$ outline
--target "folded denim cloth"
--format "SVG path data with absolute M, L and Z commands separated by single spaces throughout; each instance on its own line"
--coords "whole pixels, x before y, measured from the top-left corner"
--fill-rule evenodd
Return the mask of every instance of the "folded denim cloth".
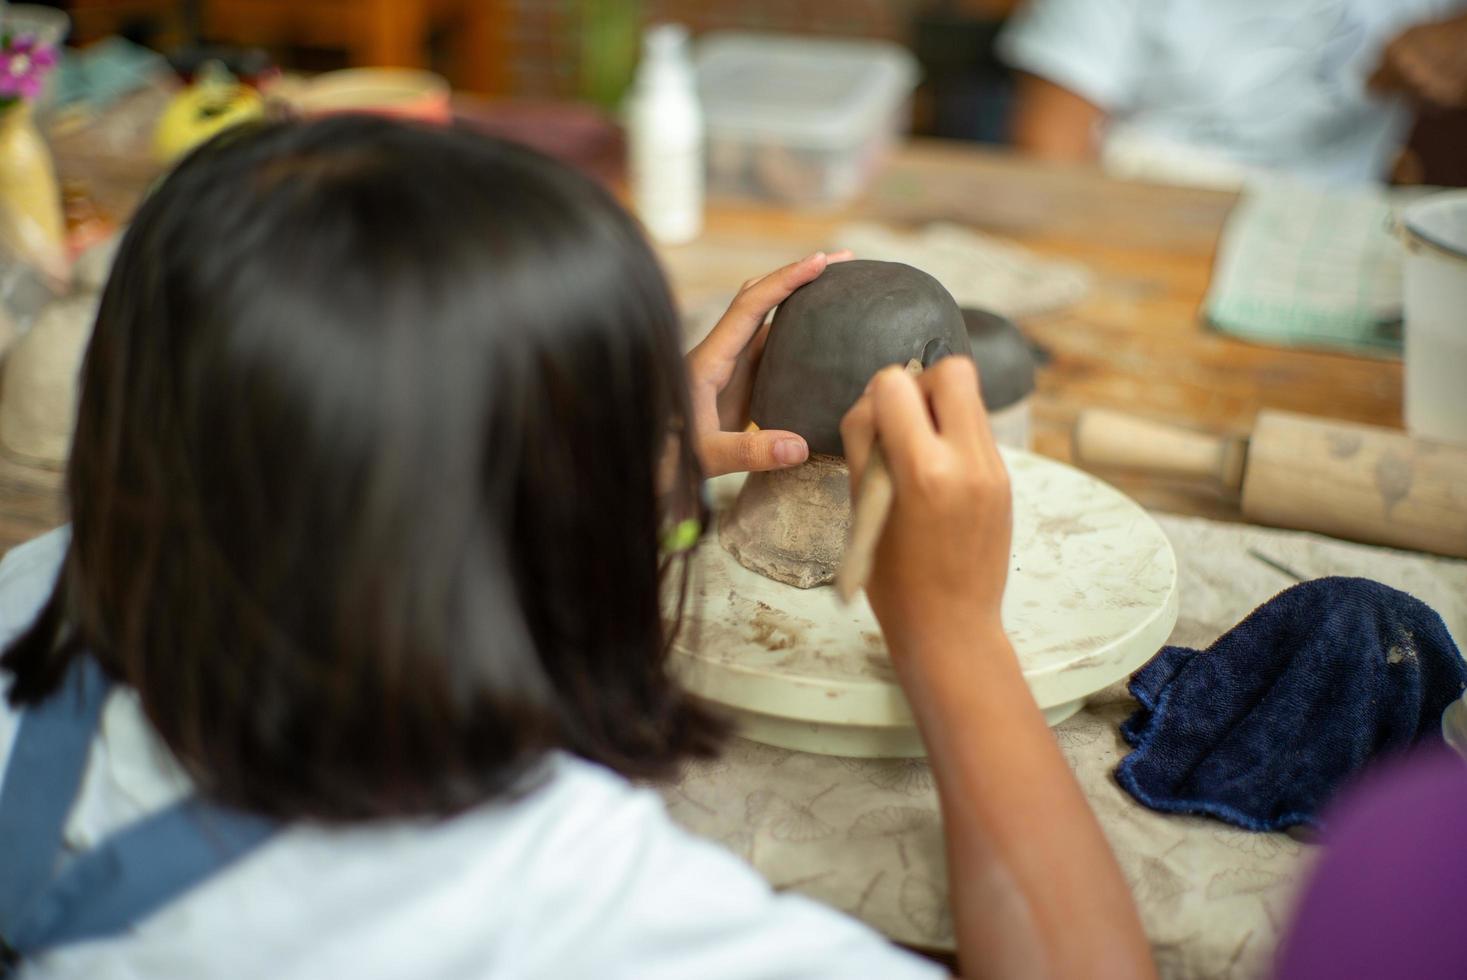
M 1318 826 L 1317 814 L 1355 773 L 1376 756 L 1441 736 L 1441 713 L 1467 688 L 1467 666 L 1437 612 L 1410 595 L 1366 579 L 1330 577 L 1299 584 L 1265 603 L 1204 651 L 1169 646 L 1131 678 L 1130 690 L 1142 706 L 1122 725 L 1121 733 L 1134 749 L 1117 767 L 1116 780 L 1140 803 L 1157 811 L 1208 815 L 1253 831 L 1279 830 L 1299 824 Z

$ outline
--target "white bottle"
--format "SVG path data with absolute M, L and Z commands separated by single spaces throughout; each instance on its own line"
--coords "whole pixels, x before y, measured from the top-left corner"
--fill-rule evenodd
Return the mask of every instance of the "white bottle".
M 634 207 L 648 233 L 661 244 L 681 244 L 695 239 L 702 229 L 705 185 L 703 115 L 698 99 L 695 76 L 688 51 L 688 32 L 680 25 L 666 24 L 651 27 L 644 36 L 643 54 L 632 89 L 627 112 L 631 186 Z

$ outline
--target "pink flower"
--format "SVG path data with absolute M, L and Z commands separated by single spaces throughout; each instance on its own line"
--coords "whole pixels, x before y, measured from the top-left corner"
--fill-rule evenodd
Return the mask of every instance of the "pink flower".
M 0 100 L 12 100 L 18 98 L 33 98 L 39 94 L 43 77 L 56 64 L 57 58 L 54 48 L 39 43 L 32 35 L 8 37 L 0 45 Z

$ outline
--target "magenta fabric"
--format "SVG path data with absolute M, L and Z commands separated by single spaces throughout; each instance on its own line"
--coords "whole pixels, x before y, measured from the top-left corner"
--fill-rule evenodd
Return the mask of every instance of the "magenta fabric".
M 1302 898 L 1295 921 L 1280 950 L 1276 974 L 1279 980 L 1310 978 L 1408 978 L 1423 980 L 1467 978 L 1467 761 L 1442 746 L 1386 765 L 1344 796 L 1331 815 L 1320 862 Z

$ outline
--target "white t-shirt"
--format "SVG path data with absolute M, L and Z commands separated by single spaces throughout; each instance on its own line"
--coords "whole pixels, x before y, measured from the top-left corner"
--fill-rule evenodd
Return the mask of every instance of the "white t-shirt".
M 1386 44 L 1412 24 L 1438 19 L 1467 6 L 1465 0 L 1030 0 L 999 38 L 1000 54 L 1013 66 L 1072 90 L 1105 111 L 1110 120 L 1101 142 L 1105 166 L 1128 174 L 1204 183 L 1232 183 L 1255 174 L 1278 172 L 1335 182 L 1362 182 L 1384 177 L 1409 128 L 1412 113 L 1402 100 L 1371 94 L 1365 86 Z
M 939 967 L 897 949 L 864 925 L 803 897 L 776 893 L 739 858 L 672 825 L 656 795 L 588 762 L 561 755 L 551 762 L 553 774 L 544 786 L 516 803 L 487 805 L 446 822 L 395 822 L 348 829 L 293 827 L 145 920 L 125 936 L 58 948 L 28 964 L 24 977 L 129 978 L 468 978 L 593 977 L 660 978 L 930 977 L 946 975 Z M 189 791 L 188 783 L 142 716 L 134 692 L 123 689 L 110 696 L 64 839 L 78 852 Z M 14 550 L 0 564 L 0 643 L 28 625 L 53 584 L 67 540 L 65 528 Z M 8 764 L 19 715 L 0 702 L 0 763 Z

